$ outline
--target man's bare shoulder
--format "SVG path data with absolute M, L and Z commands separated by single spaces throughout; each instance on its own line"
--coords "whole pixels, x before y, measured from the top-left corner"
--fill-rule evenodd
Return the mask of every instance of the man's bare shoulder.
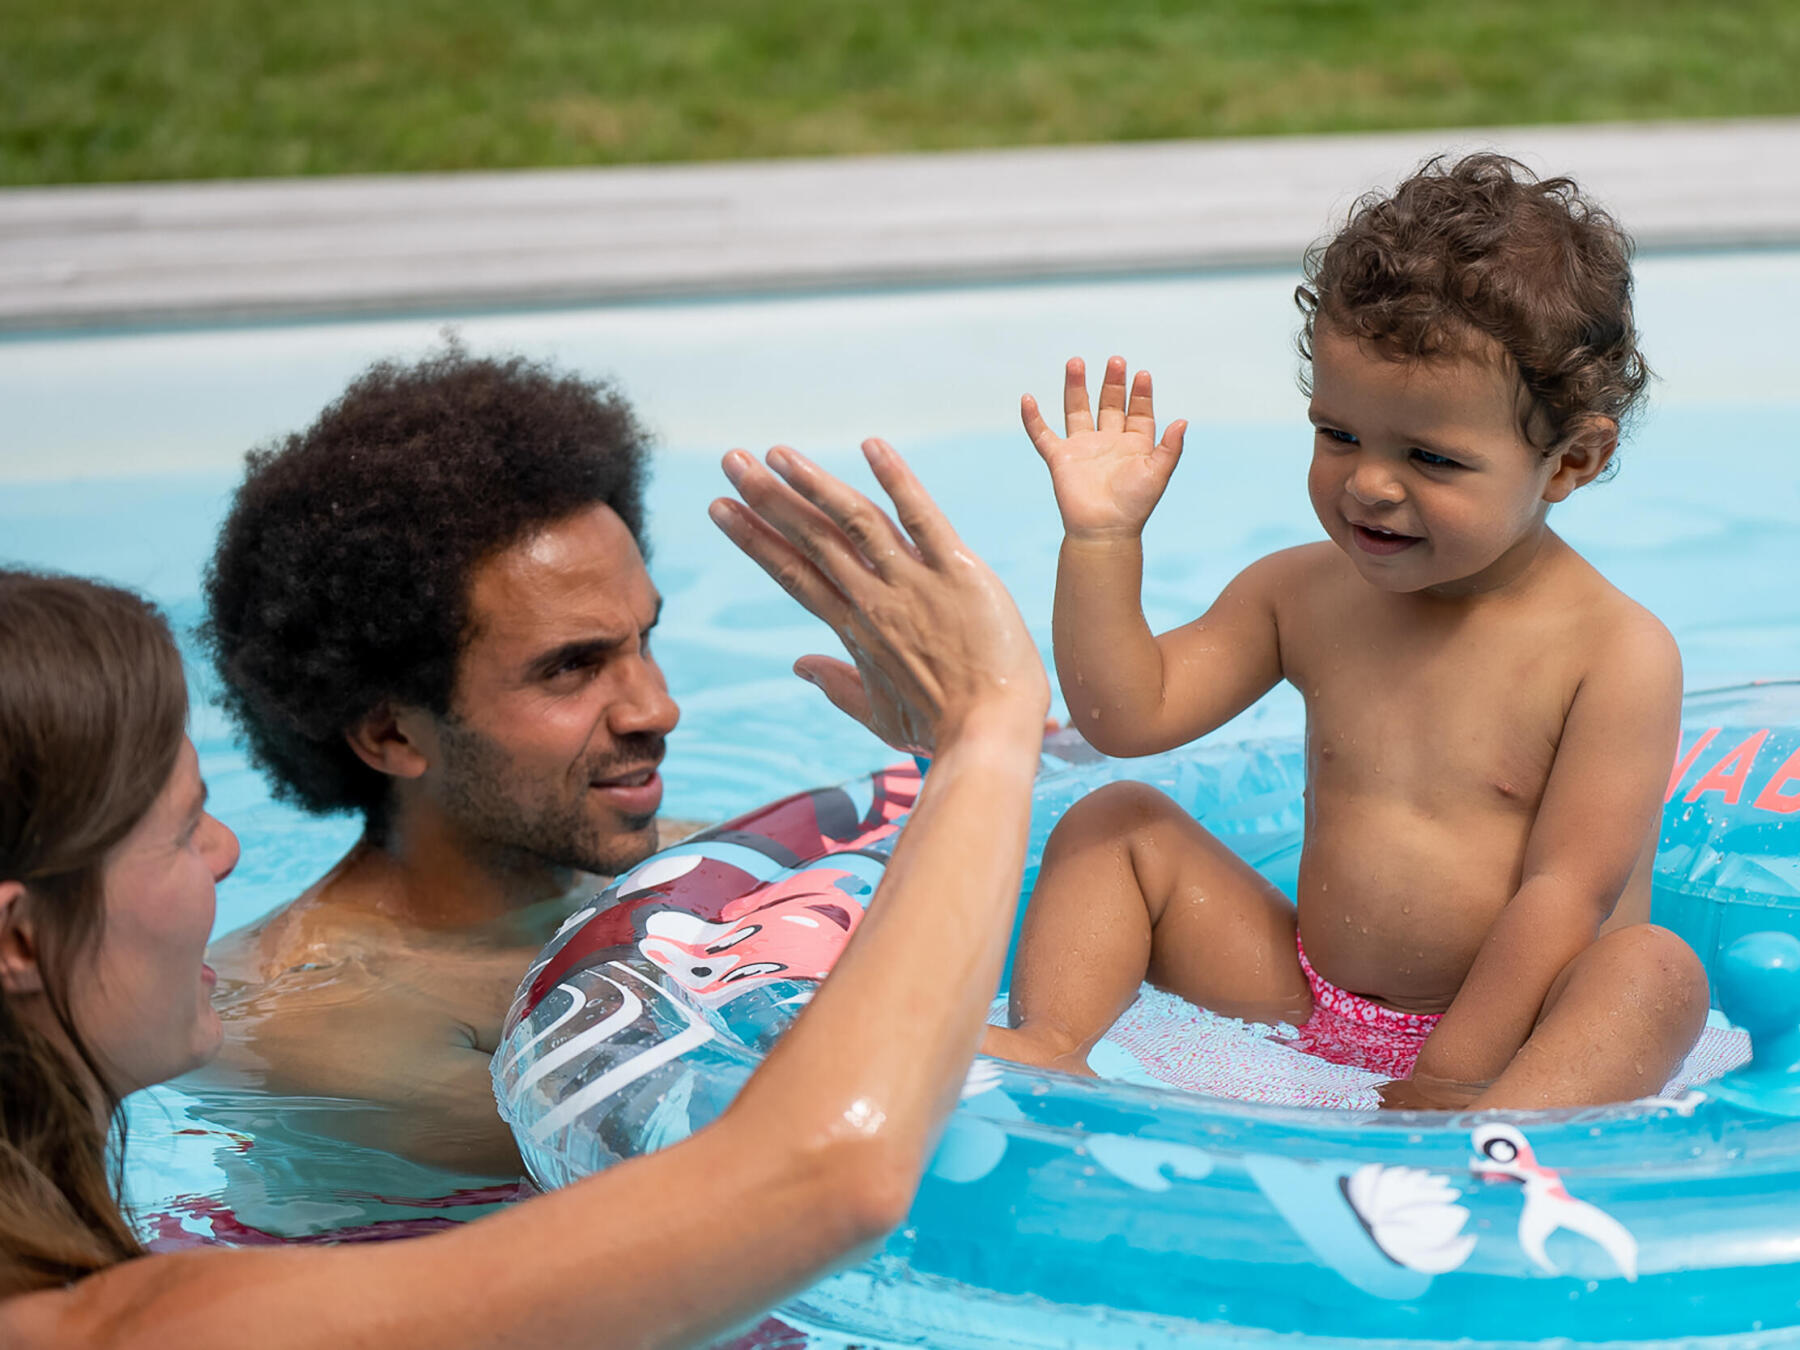
M 292 970 L 321 968 L 351 960 L 378 957 L 404 938 L 405 928 L 387 915 L 385 887 L 390 883 L 374 854 L 360 844 L 298 896 L 243 927 L 219 937 L 209 946 L 208 959 L 223 979 L 244 984 L 265 984 Z

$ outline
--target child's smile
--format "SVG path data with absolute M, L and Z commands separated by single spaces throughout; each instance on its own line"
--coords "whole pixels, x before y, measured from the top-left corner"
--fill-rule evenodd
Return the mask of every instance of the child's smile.
M 1420 536 L 1405 534 L 1381 527 L 1359 523 L 1350 520 L 1353 540 L 1363 551 L 1379 556 L 1390 556 L 1403 551 L 1423 541 Z

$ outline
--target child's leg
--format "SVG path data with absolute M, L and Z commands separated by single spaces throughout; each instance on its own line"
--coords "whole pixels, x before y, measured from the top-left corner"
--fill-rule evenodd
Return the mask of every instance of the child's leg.
M 1048 842 L 1038 884 L 1028 908 L 1013 976 L 1010 1029 L 989 1028 L 984 1053 L 1085 1074 L 1087 1053 L 1132 1001 L 1144 979 L 1219 1013 L 1258 1020 L 1303 1022 L 1311 1012 L 1311 994 L 1296 954 L 1294 909 L 1282 894 L 1158 791 L 1140 784 L 1116 783 L 1097 790 L 1068 811 Z
M 1658 1094 L 1693 1046 L 1704 1024 L 1709 1001 L 1706 973 L 1692 950 L 1669 930 L 1639 923 L 1604 935 L 1574 959 L 1553 985 L 1532 1035 L 1496 1081 L 1474 1101 L 1474 1108 L 1538 1109 L 1604 1104 Z

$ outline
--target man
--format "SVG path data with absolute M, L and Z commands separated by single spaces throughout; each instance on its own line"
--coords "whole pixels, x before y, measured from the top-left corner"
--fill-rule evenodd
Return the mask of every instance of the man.
M 658 847 L 659 763 L 678 715 L 649 647 L 661 602 L 645 568 L 641 541 L 645 438 L 623 401 L 603 386 L 526 362 L 473 359 L 455 346 L 415 366 L 375 365 L 305 431 L 252 456 L 206 580 L 207 640 L 224 685 L 223 698 L 278 795 L 314 812 L 359 812 L 365 832 L 348 854 L 298 898 L 213 947 L 229 1041 L 221 1069 L 277 1094 L 359 1100 L 377 1109 L 332 1114 L 333 1132 L 430 1164 L 479 1175 L 517 1175 L 517 1153 L 492 1101 L 488 1063 L 520 974 L 580 898 Z

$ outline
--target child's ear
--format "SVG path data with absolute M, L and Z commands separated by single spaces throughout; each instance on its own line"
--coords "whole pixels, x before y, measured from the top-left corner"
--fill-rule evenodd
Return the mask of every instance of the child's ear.
M 25 912 L 24 885 L 17 881 L 0 882 L 0 989 L 10 996 L 42 992 L 43 986 L 37 956 L 34 932 Z
M 1592 481 L 1602 473 L 1610 462 L 1618 445 L 1619 431 L 1617 420 L 1595 415 L 1580 419 L 1551 454 L 1552 472 L 1544 490 L 1544 500 L 1551 503 L 1562 502 L 1577 489 Z
M 418 778 L 429 767 L 434 739 L 430 716 L 419 709 L 383 702 L 345 729 L 345 741 L 359 759 L 374 770 L 398 778 Z

